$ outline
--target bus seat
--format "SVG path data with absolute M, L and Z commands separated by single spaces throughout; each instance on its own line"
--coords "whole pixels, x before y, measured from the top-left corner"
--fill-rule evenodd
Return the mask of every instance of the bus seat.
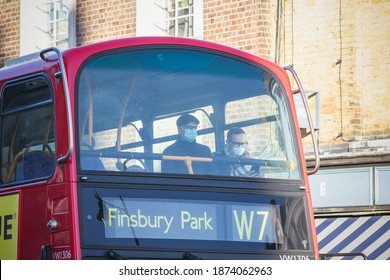
M 55 155 L 44 151 L 32 151 L 24 154 L 22 158 L 22 163 L 18 165 L 17 169 L 16 178 L 18 180 L 25 180 L 37 178 L 48 177 L 54 171 L 55 165 Z
M 105 168 L 100 158 L 96 157 L 87 157 L 83 156 L 85 157 L 81 157 L 81 168 L 84 170 L 105 170 Z
M 145 168 L 138 165 L 133 165 L 129 166 L 126 170 L 126 171 L 135 172 L 145 172 L 146 170 Z

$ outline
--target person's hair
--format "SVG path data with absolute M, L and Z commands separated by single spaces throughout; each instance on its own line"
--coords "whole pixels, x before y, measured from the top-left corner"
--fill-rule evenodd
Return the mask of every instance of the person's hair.
M 231 140 L 230 139 L 232 135 L 242 134 L 246 134 L 244 130 L 239 127 L 234 127 L 230 129 L 227 134 L 227 139 Z
M 184 125 L 189 124 L 187 123 L 193 122 L 197 124 L 195 125 L 199 125 L 199 123 L 200 123 L 198 119 L 192 115 L 186 114 L 184 114 L 177 119 L 176 124 L 178 127 Z

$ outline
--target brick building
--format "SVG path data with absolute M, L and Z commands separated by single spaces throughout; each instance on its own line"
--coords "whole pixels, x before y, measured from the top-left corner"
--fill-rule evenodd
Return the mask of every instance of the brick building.
M 59 1 L 37 0 L 0 0 L 0 68 L 9 59 L 37 51 L 50 45 L 56 45 L 62 48 L 77 46 L 110 39 L 135 36 L 156 35 L 187 36 L 228 45 L 263 57 L 283 65 L 293 65 L 297 71 L 305 88 L 319 92 L 319 113 L 314 108 L 315 99 L 310 100 L 314 114 L 318 114 L 320 128 L 317 133 L 323 165 L 390 162 L 390 116 L 387 111 L 390 106 L 390 82 L 387 78 L 390 60 L 390 1 L 382 0 L 346 1 L 282 0 L 173 0 L 169 1 L 121 0 L 65 0 Z M 310 141 L 305 139 L 305 143 L 310 147 Z
M 317 235 L 322 253 L 328 253 L 331 245 L 338 250 L 347 244 L 356 246 L 361 253 L 363 245 L 369 247 L 365 254 L 378 255 L 371 258 L 389 259 L 388 230 L 390 214 L 390 82 L 388 75 L 390 64 L 390 0 L 332 0 L 326 1 L 304 0 L 49 0 L 0 0 L 0 68 L 10 59 L 36 52 L 48 46 L 56 46 L 62 49 L 117 38 L 154 35 L 190 37 L 227 45 L 265 58 L 281 65 L 292 65 L 299 75 L 302 83 L 310 97 L 309 101 L 315 121 L 317 139 L 320 145 L 321 168 L 316 174 L 309 177 L 317 226 L 330 225 Z M 301 129 L 309 164 L 312 159 L 310 138 L 305 136 L 305 128 Z

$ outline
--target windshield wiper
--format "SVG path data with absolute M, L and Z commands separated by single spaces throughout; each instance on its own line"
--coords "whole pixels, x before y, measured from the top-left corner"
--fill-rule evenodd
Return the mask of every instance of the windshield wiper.
M 119 254 L 113 250 L 108 250 L 106 254 L 109 259 L 118 260 L 127 260 L 129 259 L 123 256 L 124 255 Z M 188 260 L 203 260 L 203 258 L 201 258 L 189 252 L 187 252 L 183 254 L 183 259 Z
M 203 258 L 201 258 L 189 252 L 187 252 L 183 254 L 183 259 L 190 260 L 203 260 Z
M 107 256 L 109 259 L 120 260 L 127 260 L 129 259 L 117 253 L 113 250 L 108 250 L 107 252 Z
M 133 226 L 132 226 L 130 222 L 130 226 L 132 233 L 133 236 L 136 244 L 137 246 L 141 246 L 140 245 L 139 239 L 136 236 Z M 130 216 L 128 210 L 126 206 L 126 204 L 122 196 L 120 194 L 119 197 L 122 203 L 124 209 L 127 215 Z

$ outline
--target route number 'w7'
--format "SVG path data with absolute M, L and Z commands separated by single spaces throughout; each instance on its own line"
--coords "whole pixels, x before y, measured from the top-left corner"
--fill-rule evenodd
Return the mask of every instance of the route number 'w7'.
M 237 210 L 233 210 L 234 220 L 236 225 L 240 240 L 243 240 L 245 234 L 246 240 L 251 240 L 252 231 L 256 228 L 254 225 L 259 225 L 260 222 L 260 227 L 258 239 L 259 241 L 263 239 L 266 224 L 269 213 L 268 211 L 249 211 L 249 213 L 246 211 L 241 211 L 241 216 Z

